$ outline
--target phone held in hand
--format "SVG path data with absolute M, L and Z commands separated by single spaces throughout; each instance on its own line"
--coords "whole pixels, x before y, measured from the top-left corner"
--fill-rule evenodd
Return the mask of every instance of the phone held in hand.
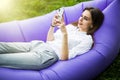
M 60 21 L 62 18 L 62 16 L 64 12 L 64 8 L 62 7 L 61 9 L 60 7 L 57 11 L 57 13 Z

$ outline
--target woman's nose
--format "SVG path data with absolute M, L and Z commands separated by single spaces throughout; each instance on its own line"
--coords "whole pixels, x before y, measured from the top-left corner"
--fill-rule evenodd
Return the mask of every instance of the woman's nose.
M 84 18 L 80 17 L 79 20 L 82 21 L 83 19 Z

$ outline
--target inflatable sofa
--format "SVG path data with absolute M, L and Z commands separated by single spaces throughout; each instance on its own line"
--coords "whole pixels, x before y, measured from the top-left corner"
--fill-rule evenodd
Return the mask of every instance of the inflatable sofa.
M 93 80 L 111 64 L 118 54 L 119 53 L 120 45 L 120 0 L 91 0 L 93 1 L 82 2 L 73 6 L 65 7 L 64 6 L 65 12 L 64 16 L 66 23 L 67 24 L 68 24 L 75 21 L 79 18 L 81 14 L 83 9 L 90 6 L 96 7 L 103 11 L 105 18 L 104 22 L 100 29 L 94 34 L 95 43 L 92 49 L 84 54 L 76 57 L 72 59 L 65 61 L 59 61 L 49 67 L 39 71 L 29 70 L 19 70 L 7 68 L 0 68 L 0 80 Z M 28 19 L 8 22 L 2 23 L 0 23 L 0 41 L 3 42 L 12 42 L 16 41 L 21 42 L 27 42 L 33 40 L 41 40 L 46 41 L 46 39 L 47 33 L 51 23 L 51 21 L 56 11 L 52 11 L 52 12 L 45 15 L 32 18 Z

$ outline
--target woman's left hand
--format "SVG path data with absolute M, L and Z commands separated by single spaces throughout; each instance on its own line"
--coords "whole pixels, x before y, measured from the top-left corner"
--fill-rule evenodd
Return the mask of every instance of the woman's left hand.
M 60 29 L 62 33 L 66 33 L 66 31 L 64 19 L 63 15 L 62 14 L 62 18 L 61 20 L 58 14 L 56 14 L 53 19 L 52 21 L 52 25 L 56 26 Z
M 63 15 L 61 20 L 57 14 L 57 20 L 56 18 L 57 22 L 57 26 L 61 31 L 62 33 L 66 33 L 66 30 L 65 23 Z
M 61 26 L 65 26 L 63 15 L 61 20 L 58 14 L 55 14 L 55 15 L 52 21 L 52 25 L 57 26 L 59 28 L 61 28 Z

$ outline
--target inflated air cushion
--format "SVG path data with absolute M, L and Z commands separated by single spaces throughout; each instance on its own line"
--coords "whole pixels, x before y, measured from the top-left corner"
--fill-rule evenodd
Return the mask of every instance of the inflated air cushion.
M 0 80 L 93 80 L 111 64 L 118 54 L 118 52 L 120 48 L 120 6 L 120 0 L 94 0 L 92 1 L 82 2 L 73 6 L 66 7 L 64 8 L 65 10 L 64 17 L 66 24 L 69 24 L 70 23 L 78 20 L 82 12 L 82 11 L 85 7 L 89 7 L 91 6 L 96 7 L 103 11 L 105 18 L 104 22 L 100 29 L 94 34 L 95 43 L 92 49 L 88 52 L 82 55 L 76 57 L 72 59 L 65 61 L 59 61 L 57 62 L 53 65 L 47 68 L 40 71 L 24 70 L 19 70 L 3 68 L 0 68 Z M 28 19 L 19 21 L 17 21 L 2 23 L 0 25 L 0 41 L 24 41 L 41 40 L 46 41 L 46 39 L 47 33 L 51 23 L 51 21 L 56 11 L 52 11 L 52 12 L 42 16 L 40 16 L 33 18 Z

